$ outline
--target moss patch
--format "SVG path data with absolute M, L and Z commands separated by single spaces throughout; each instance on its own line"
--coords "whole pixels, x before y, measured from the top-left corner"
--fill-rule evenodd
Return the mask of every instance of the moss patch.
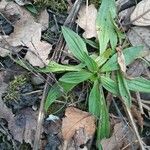
M 21 75 L 17 76 L 10 82 L 4 97 L 3 99 L 6 101 L 11 100 L 17 100 L 19 96 L 19 88 L 25 84 L 26 84 L 27 80 L 28 79 L 24 76 L 26 75 Z
M 35 7 L 41 8 L 39 9 L 47 7 L 52 10 L 58 13 L 61 13 L 66 11 L 67 9 L 67 2 L 64 0 L 36 0 L 34 4 L 37 6 Z

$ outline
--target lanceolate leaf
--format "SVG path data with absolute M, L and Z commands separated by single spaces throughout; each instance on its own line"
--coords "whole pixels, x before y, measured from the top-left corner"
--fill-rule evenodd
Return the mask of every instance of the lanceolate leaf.
M 96 71 L 97 69 L 97 65 L 95 61 L 89 56 L 86 48 L 86 45 L 82 38 L 77 34 L 68 28 L 64 27 L 62 27 L 62 31 L 66 42 L 69 48 L 69 49 L 77 59 L 81 60 L 80 61 L 85 63 L 90 71 Z
M 101 76 L 101 82 L 103 87 L 107 90 L 113 94 L 117 95 L 121 95 L 119 93 L 119 90 L 116 82 L 110 78 L 109 77 Z
M 104 138 L 108 138 L 110 133 L 110 126 L 109 117 L 108 108 L 107 108 L 105 100 L 103 90 L 101 86 L 100 89 L 100 106 L 101 104 L 100 109 L 101 107 L 100 112 L 100 116 L 98 124 L 97 135 L 97 139 L 99 143 L 100 141 L 100 140 Z
M 89 112 L 96 116 L 98 119 L 100 116 L 101 104 L 100 99 L 101 101 L 100 96 L 101 98 L 100 93 L 100 91 L 99 86 L 100 86 L 98 81 L 97 79 L 94 83 L 93 87 L 90 93 L 88 103 L 89 108 Z
M 119 91 L 120 95 L 122 98 L 124 102 L 127 107 L 131 107 L 131 97 L 129 89 L 126 81 L 122 74 L 118 71 L 117 74 L 117 78 Z
M 67 73 L 60 78 L 59 81 L 67 83 L 73 83 L 77 84 L 86 80 L 90 79 L 93 75 L 92 73 L 85 71 L 80 71 L 78 72 L 71 72 Z
M 141 56 L 142 48 L 144 47 L 140 46 L 137 46 L 133 47 L 127 48 L 123 50 L 123 53 L 125 60 L 126 65 L 128 65 L 134 61 L 135 59 L 140 57 Z M 117 53 L 115 54 L 102 66 L 101 71 L 101 72 L 105 72 L 109 71 L 118 70 L 119 68 L 119 66 L 117 62 Z
M 136 77 L 138 78 L 130 79 L 132 80 L 126 79 L 126 80 L 129 90 L 134 91 L 136 91 L 148 93 L 150 92 L 150 80 L 148 80 L 142 77 Z M 101 82 L 103 87 L 110 92 L 116 95 L 119 95 L 118 87 L 117 82 L 116 82 L 110 78 L 109 77 L 101 76 Z
M 51 104 L 58 98 L 72 90 L 77 84 L 72 84 L 68 83 L 59 82 L 55 84 L 54 84 L 52 88 L 50 90 L 46 99 L 45 106 L 45 110 L 47 111 Z
M 116 37 L 114 41 L 114 39 L 111 34 L 115 35 L 115 37 L 117 36 L 116 35 L 113 22 L 112 20 L 116 17 L 116 11 L 115 4 L 115 0 L 102 0 L 102 2 L 99 10 L 98 13 L 96 21 L 96 26 L 98 33 L 98 38 L 100 46 L 100 54 L 102 54 L 105 50 L 107 47 L 108 42 L 110 41 L 111 44 L 114 48 L 116 41 Z
M 41 68 L 41 70 L 39 67 L 38 71 L 46 73 L 49 72 L 57 72 L 72 71 L 81 71 L 84 66 L 85 68 L 85 65 L 84 64 L 80 64 L 75 66 L 67 65 L 62 65 L 57 63 L 53 61 L 51 61 L 45 68 Z
M 142 77 L 138 77 L 130 80 L 127 80 L 128 85 L 130 90 L 135 91 L 143 92 L 148 93 L 150 93 L 150 80 L 148 80 Z

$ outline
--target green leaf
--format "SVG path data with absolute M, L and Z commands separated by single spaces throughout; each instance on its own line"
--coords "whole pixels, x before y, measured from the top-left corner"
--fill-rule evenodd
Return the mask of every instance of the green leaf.
M 132 47 L 124 49 L 123 52 L 126 64 L 127 65 L 128 65 L 134 61 L 135 59 L 140 57 L 141 55 L 143 46 L 134 46 L 136 47 Z M 116 53 L 102 66 L 101 71 L 101 72 L 105 72 L 109 71 L 118 70 L 119 68 L 119 66 L 117 60 L 117 53 Z
M 62 31 L 66 42 L 69 48 L 69 49 L 77 59 L 81 60 L 80 61 L 85 63 L 90 71 L 95 71 L 93 72 L 97 71 L 98 68 L 96 63 L 88 54 L 88 53 L 85 42 L 83 40 L 80 36 L 68 28 L 64 27 L 62 27 Z
M 85 65 L 84 64 L 80 64 L 75 66 L 67 65 L 62 65 L 57 63 L 53 61 L 52 61 L 44 68 L 39 68 L 38 70 L 41 72 L 47 73 L 50 72 L 58 72 L 73 71 L 81 71 L 84 66 L 85 68 Z
M 96 60 L 95 60 L 99 68 L 101 66 L 108 60 L 112 53 L 112 49 L 108 48 L 110 49 L 108 49 L 105 51 L 104 52 L 104 53 L 96 58 Z
M 35 15 L 39 14 L 38 13 L 37 9 L 36 8 L 33 4 L 29 4 L 25 5 L 25 8 L 29 11 Z
M 129 89 L 127 83 L 122 74 L 118 71 L 117 74 L 117 78 L 119 91 L 120 95 L 122 98 L 124 102 L 127 107 L 131 107 L 131 97 Z
M 142 77 L 138 77 L 130 80 L 126 80 L 130 90 L 135 91 L 143 92 L 148 93 L 150 93 L 150 80 L 148 80 Z
M 58 82 L 59 83 L 55 83 L 50 90 L 49 89 L 48 95 L 46 99 L 45 106 L 45 110 L 47 111 L 51 104 L 58 98 L 72 90 L 77 84 L 72 84 L 68 83 Z
M 119 95 L 119 90 L 116 82 L 110 78 L 109 77 L 101 76 L 101 82 L 103 87 L 107 90 L 113 94 L 118 95 Z
M 93 87 L 91 90 L 89 97 L 88 104 L 90 114 L 91 113 L 95 116 L 99 118 L 100 116 L 101 105 L 100 98 L 100 93 L 99 84 L 98 80 L 95 80 Z
M 90 79 L 93 75 L 92 73 L 85 71 L 80 71 L 78 72 L 71 72 L 67 73 L 60 78 L 59 81 L 67 83 L 73 83 L 77 84 L 86 80 Z
M 108 138 L 110 133 L 110 126 L 109 117 L 108 108 L 107 108 L 105 100 L 103 90 L 101 86 L 100 89 L 100 102 L 101 104 L 100 109 L 101 107 L 100 112 L 100 117 L 98 122 L 97 137 L 98 142 L 102 139 L 104 138 Z
M 88 39 L 83 39 L 84 41 L 92 47 L 96 49 L 99 49 L 99 44 L 98 43 Z
M 97 17 L 96 22 L 96 26 L 98 33 L 98 38 L 100 46 L 100 54 L 102 54 L 105 50 L 106 49 L 109 42 L 110 41 L 112 47 L 114 47 L 116 44 L 116 36 L 117 36 L 114 28 L 114 24 L 113 21 L 116 16 L 116 9 L 115 0 L 102 0 L 101 6 L 100 6 Z M 115 41 L 114 38 L 112 38 L 112 34 L 115 35 Z

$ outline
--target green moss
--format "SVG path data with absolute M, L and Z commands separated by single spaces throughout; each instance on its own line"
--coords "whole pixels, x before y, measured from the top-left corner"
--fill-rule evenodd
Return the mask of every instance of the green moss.
M 47 7 L 54 11 L 58 13 L 61 13 L 67 10 L 67 8 L 66 1 L 64 0 L 37 0 L 35 3 L 35 5 L 39 8 L 43 8 Z
M 20 87 L 24 85 L 25 83 L 26 85 L 27 79 L 25 76 L 26 75 L 20 75 L 18 76 L 17 76 L 10 82 L 5 95 L 3 99 L 6 101 L 9 100 L 17 100 L 19 96 L 19 91 Z

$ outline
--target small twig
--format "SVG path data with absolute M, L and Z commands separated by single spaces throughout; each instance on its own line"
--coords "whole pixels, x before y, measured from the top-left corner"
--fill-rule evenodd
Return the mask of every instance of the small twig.
M 141 100 L 140 95 L 140 93 L 138 92 L 134 93 L 136 94 L 136 96 L 138 103 L 141 114 L 145 114 L 144 113 Z
M 141 150 L 145 150 L 143 143 L 143 141 L 141 139 L 139 134 L 135 123 L 133 117 L 129 108 L 125 106 L 126 113 L 127 113 L 129 118 L 134 131 L 136 136 L 141 148 Z
M 20 95 L 25 95 L 23 96 L 28 95 L 29 95 L 42 92 L 44 90 L 38 90 L 34 91 L 22 94 Z

